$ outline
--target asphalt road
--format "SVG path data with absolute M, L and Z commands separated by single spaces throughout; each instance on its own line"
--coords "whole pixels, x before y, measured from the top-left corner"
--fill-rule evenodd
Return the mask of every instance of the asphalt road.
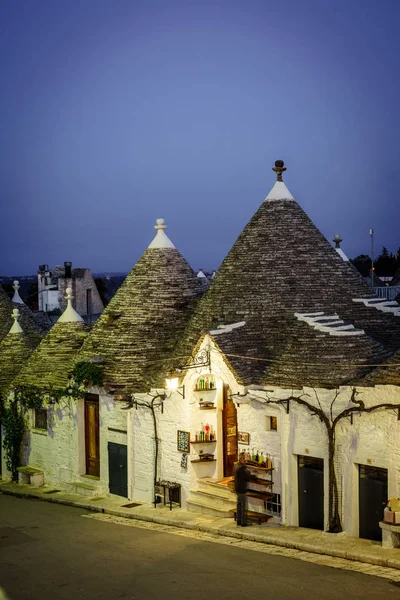
M 276 600 L 366 600 L 400 598 L 400 588 L 388 580 L 296 560 L 202 540 L 194 531 L 189 537 L 101 520 L 83 510 L 49 503 L 0 495 L 0 584 L 10 600 L 77 599 L 115 600 L 120 599 L 151 600 L 224 600 L 265 600 L 270 598 Z

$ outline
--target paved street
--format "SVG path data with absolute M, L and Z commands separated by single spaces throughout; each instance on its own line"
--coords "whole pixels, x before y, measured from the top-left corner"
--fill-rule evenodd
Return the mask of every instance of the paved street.
M 116 599 L 155 600 L 169 598 L 184 600 L 204 597 L 208 599 L 275 598 L 281 600 L 341 599 L 345 597 L 355 599 L 399 598 L 400 587 L 389 580 L 258 551 L 228 538 L 221 544 L 197 532 L 174 535 L 153 524 L 146 526 L 85 511 L 59 505 L 0 495 L 0 583 L 11 600 L 33 600 L 46 598 L 111 600 Z

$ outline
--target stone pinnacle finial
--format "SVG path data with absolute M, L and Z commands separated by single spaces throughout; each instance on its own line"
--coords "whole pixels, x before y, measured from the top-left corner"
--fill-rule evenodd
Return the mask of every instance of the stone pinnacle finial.
M 165 232 L 166 227 L 164 219 L 160 218 L 156 220 L 156 224 L 154 228 L 157 232 L 153 240 L 148 247 L 149 249 L 164 248 L 169 248 L 174 249 L 175 247 Z
M 22 299 L 19 294 L 19 282 L 18 280 L 14 280 L 13 284 L 14 294 L 12 300 L 12 302 L 20 304 L 24 304 L 23 300 Z
M 341 235 L 337 233 L 335 235 L 334 233 L 333 240 L 332 240 L 335 244 L 335 248 L 340 248 L 340 244 L 342 241 Z
M 12 316 L 14 320 L 14 322 L 10 330 L 10 333 L 22 333 L 22 329 L 18 322 L 20 315 L 18 308 L 14 308 L 12 312 Z
M 83 321 L 82 318 L 72 306 L 72 300 L 73 296 L 71 287 L 66 287 L 66 295 L 65 297 L 67 301 L 67 306 L 65 310 L 57 322 L 72 322 Z
M 168 227 L 165 224 L 165 223 L 164 219 L 160 218 L 156 220 L 156 224 L 154 227 L 154 229 L 159 230 L 164 230 Z
M 287 170 L 285 166 L 284 168 L 284 161 L 280 160 L 276 160 L 275 162 L 275 166 L 271 169 L 277 174 L 277 181 L 283 182 L 282 174 Z

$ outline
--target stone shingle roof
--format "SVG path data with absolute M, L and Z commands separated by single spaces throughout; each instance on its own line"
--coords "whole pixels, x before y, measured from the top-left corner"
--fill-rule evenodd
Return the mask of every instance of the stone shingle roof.
M 400 345 L 400 318 L 390 314 L 384 314 L 359 302 L 353 302 L 353 298 L 370 298 L 370 291 L 354 268 L 350 269 L 293 198 L 283 183 L 278 181 L 267 198 L 244 229 L 223 262 L 209 288 L 201 300 L 187 328 L 183 339 L 176 349 L 176 356 L 189 356 L 201 335 L 223 323 L 247 322 L 245 326 L 216 339 L 222 350 L 233 354 L 287 361 L 287 368 L 270 366 L 263 372 L 257 361 L 244 359 L 232 361 L 240 379 L 247 382 L 275 384 L 284 386 L 301 383 L 302 373 L 297 378 L 289 364 L 289 359 L 327 364 L 325 368 L 304 373 L 304 380 L 312 381 L 314 385 L 327 386 L 346 382 L 352 374 L 358 374 L 357 368 L 343 374 L 333 365 L 338 362 L 379 362 Z M 319 332 L 309 325 L 298 322 L 294 313 L 310 313 L 314 312 L 335 313 L 344 321 L 365 332 L 363 339 L 345 335 L 334 339 L 329 333 Z
M 57 322 L 35 350 L 24 367 L 13 381 L 13 386 L 32 386 L 39 387 L 43 389 L 56 388 L 61 389 L 67 386 L 68 380 L 68 376 L 71 372 L 73 368 L 75 355 L 81 347 L 89 331 L 88 327 L 82 322 Z
M 12 381 L 27 361 L 33 350 L 31 342 L 24 332 L 20 333 L 9 333 L 0 344 L 0 390 L 4 390 L 8 388 Z
M 145 392 L 154 387 L 164 387 L 164 365 L 173 352 L 176 342 L 181 338 L 186 325 L 204 288 L 187 262 L 168 239 L 170 247 L 150 246 L 135 265 L 96 323 L 76 359 L 85 360 L 97 355 L 104 358 L 104 380 L 107 388 L 123 391 Z
M 374 385 L 393 385 L 400 386 L 400 351 L 398 351 L 385 361 L 385 364 L 389 364 L 393 366 L 375 368 L 363 381 L 357 381 L 357 385 L 363 385 L 367 386 Z
M 35 320 L 33 314 L 27 306 L 23 304 L 13 304 L 0 284 L 0 341 L 7 335 L 13 324 L 12 311 L 14 307 L 18 308 L 20 312 L 20 324 L 25 334 L 28 338 L 33 346 L 37 346 L 46 330 L 45 326 Z

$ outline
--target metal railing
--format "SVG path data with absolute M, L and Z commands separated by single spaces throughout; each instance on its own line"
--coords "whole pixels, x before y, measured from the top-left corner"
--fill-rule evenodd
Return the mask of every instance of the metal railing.
M 375 295 L 376 295 L 387 300 L 393 301 L 400 292 L 400 286 L 383 286 L 381 287 L 375 287 L 373 288 Z

